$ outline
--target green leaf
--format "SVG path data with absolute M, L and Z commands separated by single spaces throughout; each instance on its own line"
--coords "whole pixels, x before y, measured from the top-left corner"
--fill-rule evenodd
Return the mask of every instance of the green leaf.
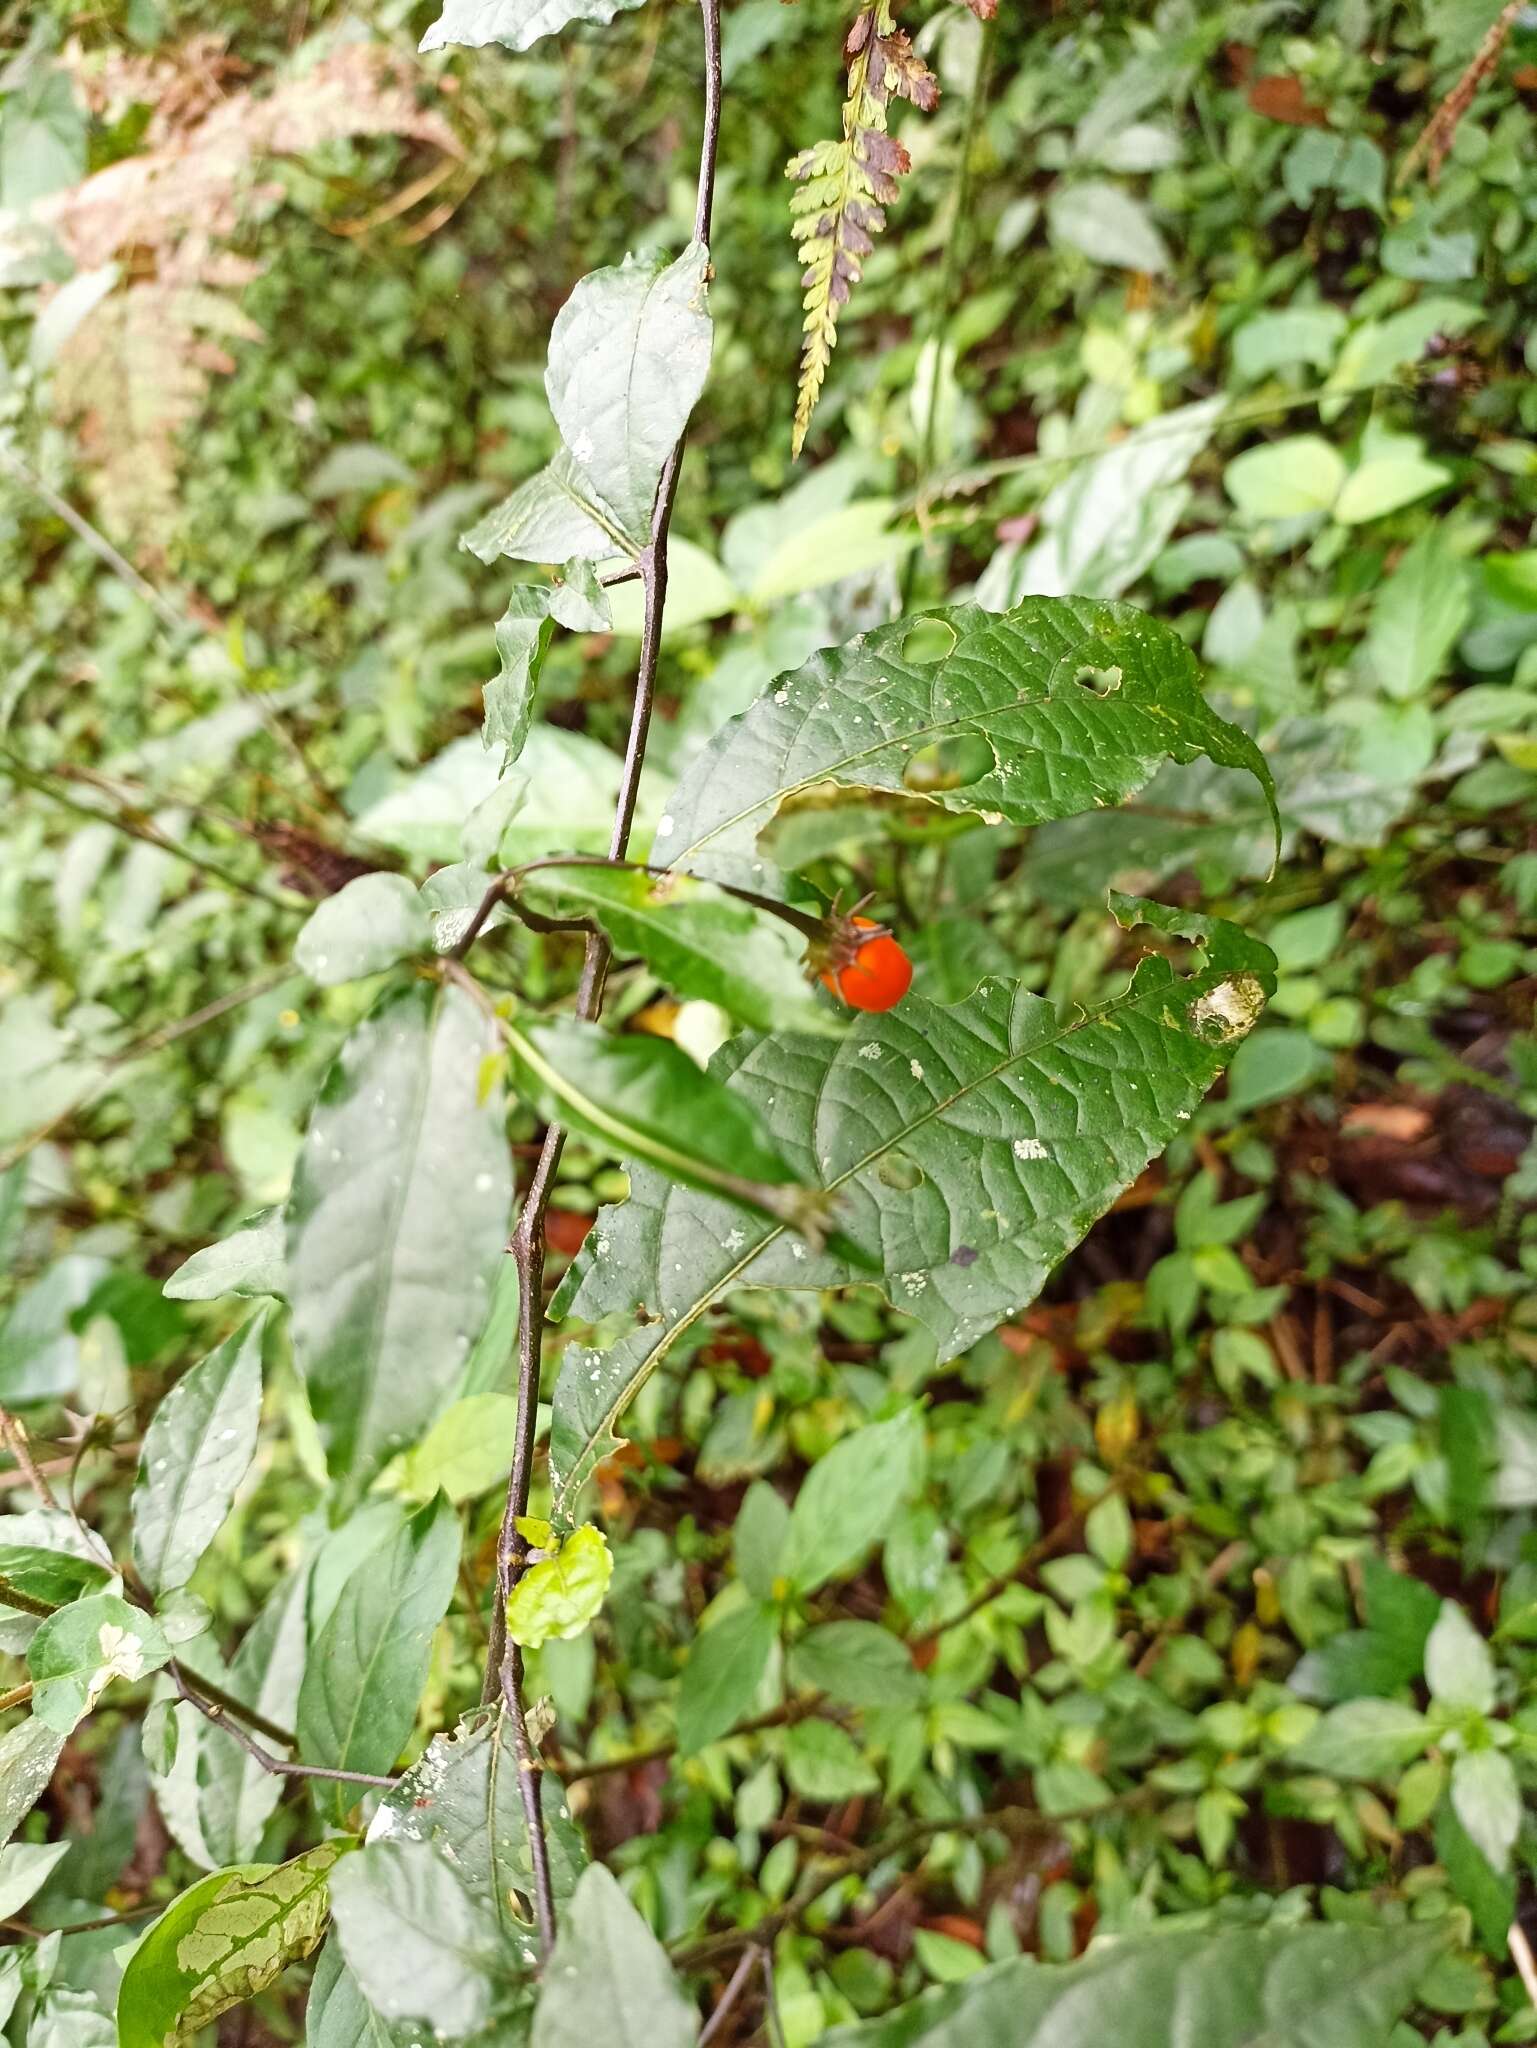
M 792 1509 L 784 1571 L 798 1592 L 809 1595 L 834 1575 L 857 1564 L 882 1536 L 922 1476 L 923 1432 L 917 1410 L 908 1409 L 892 1419 L 867 1426 L 842 1439 L 817 1461 L 800 1489 Z
M 260 1994 L 288 1964 L 310 1954 L 323 1936 L 328 1912 L 328 1884 L 334 1866 L 350 1845 L 332 1841 L 282 1865 L 252 1864 L 215 1872 L 187 1890 L 157 1920 L 134 1951 L 123 1976 L 117 2007 L 119 2048 L 178 2048 L 227 2010 Z
M 398 2048 L 397 2034 L 368 2004 L 356 1979 L 346 1964 L 339 1939 L 334 1932 L 319 1951 L 305 2007 L 305 2048 Z
M 545 1557 L 525 1571 L 507 1601 L 507 1626 L 510 1639 L 524 1647 L 537 1648 L 550 1639 L 567 1640 L 583 1634 L 601 1609 L 613 1572 L 613 1559 L 604 1536 L 595 1526 L 583 1525 L 564 1538 L 553 1557 Z
M 1396 445 L 1389 451 L 1370 456 L 1352 473 L 1339 492 L 1333 507 L 1334 518 L 1344 526 L 1363 524 L 1397 510 L 1437 490 L 1452 480 L 1452 471 L 1425 458 L 1421 444 L 1412 437 L 1393 437 Z
M 183 1300 L 216 1300 L 228 1295 L 282 1297 L 285 1291 L 284 1227 L 281 1209 L 275 1206 L 258 1213 L 227 1238 L 191 1255 L 164 1284 L 162 1291 L 169 1298 Z
M 428 1672 L 433 1634 L 452 1597 L 459 1563 L 460 1533 L 456 1514 L 441 1500 L 421 1510 L 353 1569 L 310 1654 L 299 1696 L 297 1730 L 304 1762 L 373 1775 L 389 1771 L 410 1733 Z M 324 1810 L 340 1825 L 358 1801 L 358 1788 L 340 1784 L 316 1789 Z
M 1446 1599 L 1426 1642 L 1424 1672 L 1431 1696 L 1439 1706 L 1470 1708 L 1484 1714 L 1494 1706 L 1496 1689 L 1494 1662 L 1488 1646 L 1458 1603 Z
M 147 1589 L 157 1598 L 186 1584 L 226 1516 L 255 1451 L 262 1399 L 262 1350 L 265 1316 L 261 1311 L 175 1384 L 160 1403 L 145 1435 L 133 1497 L 133 1556 Z
M 1468 1835 L 1497 1874 L 1509 1869 L 1510 1855 L 1520 1829 L 1523 1805 L 1512 1761 L 1504 1752 L 1490 1748 L 1459 1754 L 1453 1762 L 1451 1776 L 1451 1804 Z
M 1291 518 L 1328 512 L 1334 505 L 1346 477 L 1345 463 L 1334 446 L 1316 435 L 1301 435 L 1248 449 L 1227 464 L 1223 484 L 1239 509 L 1254 520 Z
M 1452 649 L 1471 613 L 1472 599 L 1466 563 L 1449 549 L 1438 526 L 1428 525 L 1404 554 L 1374 603 L 1369 630 L 1362 651 L 1364 663 L 1381 688 L 1395 700 L 1413 699 L 1441 677 Z
M 1515 1877 L 1497 1874 L 1484 1855 L 1470 1839 L 1451 1802 L 1443 1801 L 1436 1814 L 1434 1832 L 1435 1859 L 1445 1868 L 1453 1893 L 1471 1911 L 1480 1940 L 1492 1954 L 1504 1954 L 1515 1910 L 1517 1887 Z
M 116 1595 L 102 1593 L 76 1602 L 41 1622 L 28 1650 L 28 1667 L 33 1683 L 32 1716 L 62 1735 L 69 1735 L 114 1679 L 134 1682 L 164 1666 L 172 1652 L 155 1620 Z
M 1072 1965 L 1044 1965 L 1027 1956 L 992 1966 L 962 1983 L 929 1991 L 888 2018 L 827 2033 L 822 2048 L 1068 2048 L 1166 2048 L 1175 2037 L 1208 2048 L 1388 2048 L 1390 2034 L 1449 1935 L 1444 1923 L 1428 1927 L 1312 1926 L 1291 1929 L 1223 1928 L 1131 1935 L 1104 1942 Z
M 102 1590 L 114 1577 L 112 1570 L 93 1557 L 20 1543 L 0 1542 L 0 1587 L 60 1608 L 90 1593 Z
M 1426 1717 L 1411 1707 L 1388 1700 L 1363 1698 L 1346 1702 L 1327 1711 L 1288 1756 L 1289 1763 L 1339 1777 L 1371 1780 L 1387 1777 L 1423 1753 L 1431 1738 L 1432 1729 Z
M 965 1002 L 947 1008 L 911 995 L 893 1011 L 864 1019 L 842 1041 L 784 1035 L 733 1041 L 717 1055 L 711 1072 L 759 1112 L 790 1166 L 838 1197 L 840 1233 L 882 1273 L 892 1302 L 924 1324 L 948 1359 L 1034 1299 L 1053 1267 L 1185 1122 L 1231 1054 L 1269 985 L 1269 953 L 1231 928 L 1143 905 L 1123 911 L 1199 939 L 1205 956 L 1183 977 L 1161 956 L 1142 960 L 1128 989 L 1087 1011 L 1071 1000 L 1059 1006 L 991 976 Z M 613 1313 L 646 1318 L 605 1351 L 569 1351 L 555 1393 L 550 1455 L 557 1516 L 572 1518 L 579 1489 L 616 1441 L 613 1428 L 639 1386 L 725 1291 L 750 1286 L 830 1287 L 865 1277 L 861 1267 L 792 1239 L 787 1231 L 637 1166 L 626 1205 L 602 1210 L 551 1311 L 595 1322 Z
M 907 778 L 915 757 L 942 745 L 961 748 L 956 776 L 981 768 L 958 786 L 919 784 L 933 803 L 995 822 L 1034 824 L 1117 803 L 1143 786 L 1165 758 L 1187 763 L 1200 755 L 1253 774 L 1274 806 L 1269 769 L 1250 737 L 1213 714 L 1201 693 L 1195 658 L 1176 633 L 1125 604 L 1035 597 L 996 617 L 970 605 L 949 607 L 861 635 L 843 647 L 816 654 L 717 734 L 685 774 L 656 829 L 653 857 L 659 862 L 760 889 L 766 887 L 757 838 L 776 813 L 832 786 L 912 796 Z
M 691 2048 L 699 2032 L 696 2011 L 679 1986 L 662 1947 L 608 1870 L 596 1863 L 583 1874 L 562 1925 L 535 2012 L 530 2048 L 589 2048 L 599 2039 L 609 2048 Z
M 452 1736 L 435 1735 L 421 1758 L 383 1799 L 371 1829 L 371 1839 L 425 1843 L 446 1858 L 471 1895 L 496 1920 L 502 1944 L 525 1970 L 538 1963 L 538 1947 L 533 1918 L 533 1875 L 516 1756 L 504 1713 L 498 1706 L 466 1722 Z M 570 1898 L 586 1859 L 581 1839 L 570 1817 L 561 1786 L 545 1772 L 540 1783 L 553 1895 L 559 1908 Z
M 830 1804 L 879 1790 L 880 1781 L 851 1737 L 840 1725 L 822 1719 L 809 1719 L 794 1724 L 785 1734 L 784 1767 L 790 1786 L 798 1796 L 819 1804 Z
M 15 1917 L 47 1880 L 52 1870 L 74 1845 L 68 1839 L 49 1844 L 12 1843 L 0 1851 L 0 1920 L 9 1920 Z
M 501 747 L 503 770 L 520 756 L 532 721 L 539 672 L 553 633 L 553 623 L 549 615 L 549 588 L 537 585 L 521 585 L 510 593 L 506 609 L 495 627 L 495 646 L 500 666 L 498 676 L 485 685 L 483 735 L 488 748 Z
M 319 986 L 338 985 L 379 973 L 408 958 L 432 952 L 432 930 L 428 912 L 413 884 L 402 875 L 381 872 L 358 876 L 319 904 L 300 931 L 294 945 L 295 964 Z
M 544 472 L 487 515 L 464 541 L 483 561 L 502 555 L 552 562 L 638 554 L 647 541 L 660 470 L 690 416 L 708 374 L 712 325 L 704 304 L 708 251 L 696 242 L 670 263 L 656 253 L 588 274 L 575 286 L 553 325 L 544 385 L 565 447 Z
M 1161 273 L 1170 267 L 1169 251 L 1161 234 L 1143 205 L 1122 187 L 1100 180 L 1084 180 L 1058 185 L 1047 201 L 1047 221 L 1053 243 L 1080 251 L 1094 262 L 1149 273 Z
M 856 1706 L 897 1706 L 921 1700 L 925 1688 L 905 1645 L 884 1629 L 871 1622 L 843 1621 L 812 1628 L 792 1646 L 790 1668 L 793 1682 Z
M 8 1843 L 15 1831 L 47 1787 L 67 1737 L 33 1713 L 0 1736 L 0 1842 Z
M 445 0 L 443 11 L 424 36 L 419 47 L 424 52 L 455 44 L 477 48 L 496 42 L 514 52 L 527 50 L 534 42 L 574 22 L 609 23 L 619 11 L 640 5 L 642 0 Z
M 581 915 L 598 923 L 621 955 L 636 954 L 676 995 L 714 1003 L 745 1024 L 765 1031 L 778 1027 L 840 1033 L 844 1021 L 811 994 L 805 976 L 806 939 L 784 921 L 713 886 L 682 874 L 655 875 L 639 870 L 574 865 L 537 870 L 520 885 L 519 896 L 547 915 Z
M 775 1488 L 766 1480 L 755 1480 L 745 1495 L 733 1529 L 733 1547 L 737 1573 L 749 1592 L 758 1600 L 770 1600 L 782 1573 L 789 1531 L 790 1509 Z
M 337 1872 L 332 1885 L 332 1906 L 343 1957 L 369 2005 L 385 2020 L 427 2020 L 438 2039 L 459 2039 L 478 2030 L 492 2014 L 500 1976 L 509 1975 L 512 1960 L 501 1943 L 494 1915 L 472 1897 L 448 1861 L 423 1841 L 373 1839 Z
M 234 1697 L 279 1726 L 293 1727 L 305 1665 L 311 1572 L 307 1566 L 275 1588 L 231 1660 L 224 1682 Z M 266 1825 L 281 1799 L 286 1780 L 263 1769 L 222 1730 L 197 1717 L 200 1833 L 218 1862 L 241 1862 L 257 1854 Z
M 722 1736 L 749 1712 L 765 1674 L 778 1636 L 778 1611 L 763 1601 L 740 1607 L 696 1633 L 684 1671 L 679 1695 L 677 1729 L 679 1755 L 688 1757 Z
M 799 1227 L 813 1227 L 817 1213 L 769 1137 L 763 1120 L 750 1104 L 729 1092 L 672 1043 L 642 1034 L 617 1036 L 574 1019 L 551 1024 L 504 1024 L 514 1084 L 549 1116 L 556 1116 L 627 1157 L 645 1161 L 682 1185 L 708 1190 Z
M 500 1090 L 477 1097 L 482 1056 L 494 1043 L 476 1007 L 457 989 L 418 983 L 387 995 L 345 1042 L 311 1118 L 287 1210 L 288 1268 L 294 1350 L 324 1442 L 331 1472 L 353 1498 L 394 1452 L 418 1437 L 452 1397 L 487 1311 L 491 1286 L 502 1259 L 512 1192 Z
M 403 1490 L 414 1499 L 429 1501 L 439 1490 L 456 1505 L 483 1494 L 507 1476 L 513 1460 L 517 1429 L 517 1403 L 514 1396 L 481 1392 L 455 1402 L 404 1460 L 400 1471 Z

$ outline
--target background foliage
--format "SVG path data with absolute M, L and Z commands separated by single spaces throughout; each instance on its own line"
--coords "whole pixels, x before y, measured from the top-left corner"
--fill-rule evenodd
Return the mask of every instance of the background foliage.
M 1176 747 L 1135 744 L 1110 812 L 992 787 L 987 830 L 968 811 L 1009 710 L 857 789 L 828 787 L 819 755 L 762 838 L 720 835 L 707 874 L 741 882 L 755 865 L 877 900 L 917 962 L 910 1003 L 853 1036 L 721 1056 L 788 1162 L 701 1159 L 782 1189 L 820 1164 L 774 1095 L 865 1042 L 915 1067 L 1016 1027 L 975 991 L 1004 976 L 1100 1032 L 1143 947 L 1105 909 L 1107 887 L 1220 916 L 1275 954 L 1275 995 L 1208 1098 L 1215 1053 L 1151 1136 L 1122 1099 L 1097 1172 L 1116 1205 L 1058 1265 L 1098 1203 L 1049 1183 L 1029 1238 L 990 1188 L 996 1332 L 915 1287 L 887 1301 L 857 1260 L 921 1184 L 974 1188 L 970 1141 L 891 1159 L 820 1264 L 786 1231 L 656 1167 L 676 1115 L 578 1127 L 545 1226 L 559 1290 L 535 1506 L 543 1558 L 518 1588 L 562 1940 L 532 2038 L 554 2048 L 633 2004 L 646 2042 L 686 2041 L 732 1989 L 713 2039 L 1097 2041 L 1175 1978 L 1213 2042 L 1306 2022 L 1321 2042 L 1537 2038 L 1537 1978 L 1522 1928 L 1534 1863 L 1537 1193 L 1537 477 L 1531 452 L 1537 24 L 1463 1 L 915 11 L 907 85 L 860 124 L 903 148 L 885 221 L 807 345 L 826 381 L 794 466 L 803 290 L 794 243 L 867 144 L 832 159 L 860 46 L 816 0 L 728 9 L 710 364 L 681 475 L 642 848 L 718 830 L 745 731 L 775 746 L 777 681 L 795 670 L 862 703 L 854 634 L 932 679 L 933 648 L 875 634 L 902 608 L 1009 611 L 1071 594 L 1090 636 L 1129 597 L 1151 614 L 1140 657 L 1165 688 L 1193 649 L 1206 679 Z M 15 2044 L 153 2043 L 216 2018 L 231 2040 L 521 2038 L 535 1941 L 516 1760 L 478 1702 L 515 1415 L 508 1218 L 555 1100 L 536 1016 L 576 986 L 580 939 L 500 924 L 487 940 L 525 1005 L 504 1048 L 463 987 L 379 975 L 461 934 L 491 865 L 607 846 L 641 623 L 638 596 L 507 570 L 505 498 L 583 449 L 543 376 L 552 323 L 586 272 L 604 331 L 641 278 L 675 277 L 690 320 L 699 24 L 688 7 L 591 8 L 557 38 L 415 56 L 433 9 L 52 4 L 9 19 L 0 97 L 2 308 L 0 1095 L 4 1586 L 0 2000 Z M 612 1045 L 708 1054 L 729 1017 L 808 1021 L 792 950 L 704 887 L 664 935 L 646 892 L 573 868 L 529 894 L 540 911 L 602 917 L 619 953 L 608 1011 L 627 1031 L 555 1079 L 610 1101 Z M 654 1271 L 667 1331 L 615 1330 L 612 1267 L 667 1226 L 707 1262 L 777 1233 L 773 1283 L 704 1306 L 722 1271 Z M 249 1737 L 399 1788 L 276 1777 L 186 1695 L 241 1703 Z M 1204 704 L 1257 741 L 1277 785 L 1284 854 L 1273 878 L 1266 796 Z M 583 1374 L 648 1371 L 616 1451 Z M 1070 1119 L 1019 1134 L 1007 1200 L 1027 1199 Z M 382 1794 L 366 1847 L 337 1830 Z

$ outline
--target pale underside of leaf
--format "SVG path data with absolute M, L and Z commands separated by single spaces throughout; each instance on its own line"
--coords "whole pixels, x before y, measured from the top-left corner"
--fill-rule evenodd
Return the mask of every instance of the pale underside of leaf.
M 1158 956 L 1143 960 L 1126 991 L 1092 1011 L 1056 1006 L 999 978 L 948 1009 L 914 997 L 838 1041 L 791 1035 L 733 1041 L 712 1067 L 753 1105 L 795 1172 L 839 1197 L 838 1227 L 884 1277 L 889 1299 L 930 1328 L 943 1356 L 953 1356 L 1034 1298 L 1050 1271 L 1188 1118 L 1262 1007 L 1270 956 L 1229 928 L 1183 920 L 1209 940 L 1201 966 L 1182 977 Z M 869 1276 L 831 1254 L 817 1255 L 782 1226 L 636 1169 L 628 1203 L 603 1210 L 551 1311 L 592 1321 L 625 1312 L 640 1325 L 606 1351 L 571 1351 L 557 1387 L 550 1453 L 557 1513 L 572 1515 L 579 1487 L 614 1443 L 613 1427 L 640 1384 L 722 1293 L 734 1287 L 828 1287 Z M 1140 905 L 1135 915 L 1177 927 L 1178 914 Z
M 526 50 L 538 40 L 574 22 L 609 23 L 618 12 L 640 5 L 642 0 L 446 0 L 442 12 L 418 45 L 422 53 L 453 45 L 482 47 L 495 42 L 514 52 Z

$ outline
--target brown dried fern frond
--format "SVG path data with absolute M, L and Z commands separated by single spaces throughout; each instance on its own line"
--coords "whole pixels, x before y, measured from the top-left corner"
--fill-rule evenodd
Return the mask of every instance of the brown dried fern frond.
M 844 46 L 849 75 L 841 139 L 818 142 L 791 159 L 785 173 L 799 185 L 791 200 L 792 232 L 804 261 L 804 340 L 791 452 L 799 456 L 829 366 L 838 317 L 886 220 L 885 209 L 898 195 L 898 179 L 911 167 L 908 152 L 888 132 L 888 107 L 892 97 L 905 98 L 926 112 L 938 102 L 938 83 L 895 22 L 890 0 L 877 0 L 858 14 Z
M 106 523 L 142 543 L 174 514 L 178 437 L 200 412 L 211 376 L 234 368 L 222 341 L 262 338 L 230 295 L 257 272 L 221 247 L 253 204 L 275 190 L 255 173 L 264 158 L 302 154 L 333 140 L 388 133 L 429 144 L 454 160 L 464 153 L 456 131 L 429 99 L 430 83 L 414 63 L 386 45 L 343 43 L 267 84 L 223 91 L 235 71 L 200 37 L 196 61 L 165 60 L 109 73 L 76 60 L 88 101 L 97 93 L 103 110 L 153 89 L 168 95 L 149 127 L 155 145 L 37 203 L 26 231 L 47 233 L 85 273 L 122 260 L 124 280 L 103 296 L 65 341 L 54 363 L 53 405 L 61 418 L 76 426 L 94 494 Z

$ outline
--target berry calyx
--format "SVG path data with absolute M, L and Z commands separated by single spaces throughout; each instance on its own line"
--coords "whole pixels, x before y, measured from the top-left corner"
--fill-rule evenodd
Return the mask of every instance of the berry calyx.
M 913 970 L 909 956 L 888 929 L 871 919 L 856 915 L 830 921 L 818 977 L 826 988 L 853 1008 L 869 1012 L 886 1012 L 902 999 L 911 985 Z

